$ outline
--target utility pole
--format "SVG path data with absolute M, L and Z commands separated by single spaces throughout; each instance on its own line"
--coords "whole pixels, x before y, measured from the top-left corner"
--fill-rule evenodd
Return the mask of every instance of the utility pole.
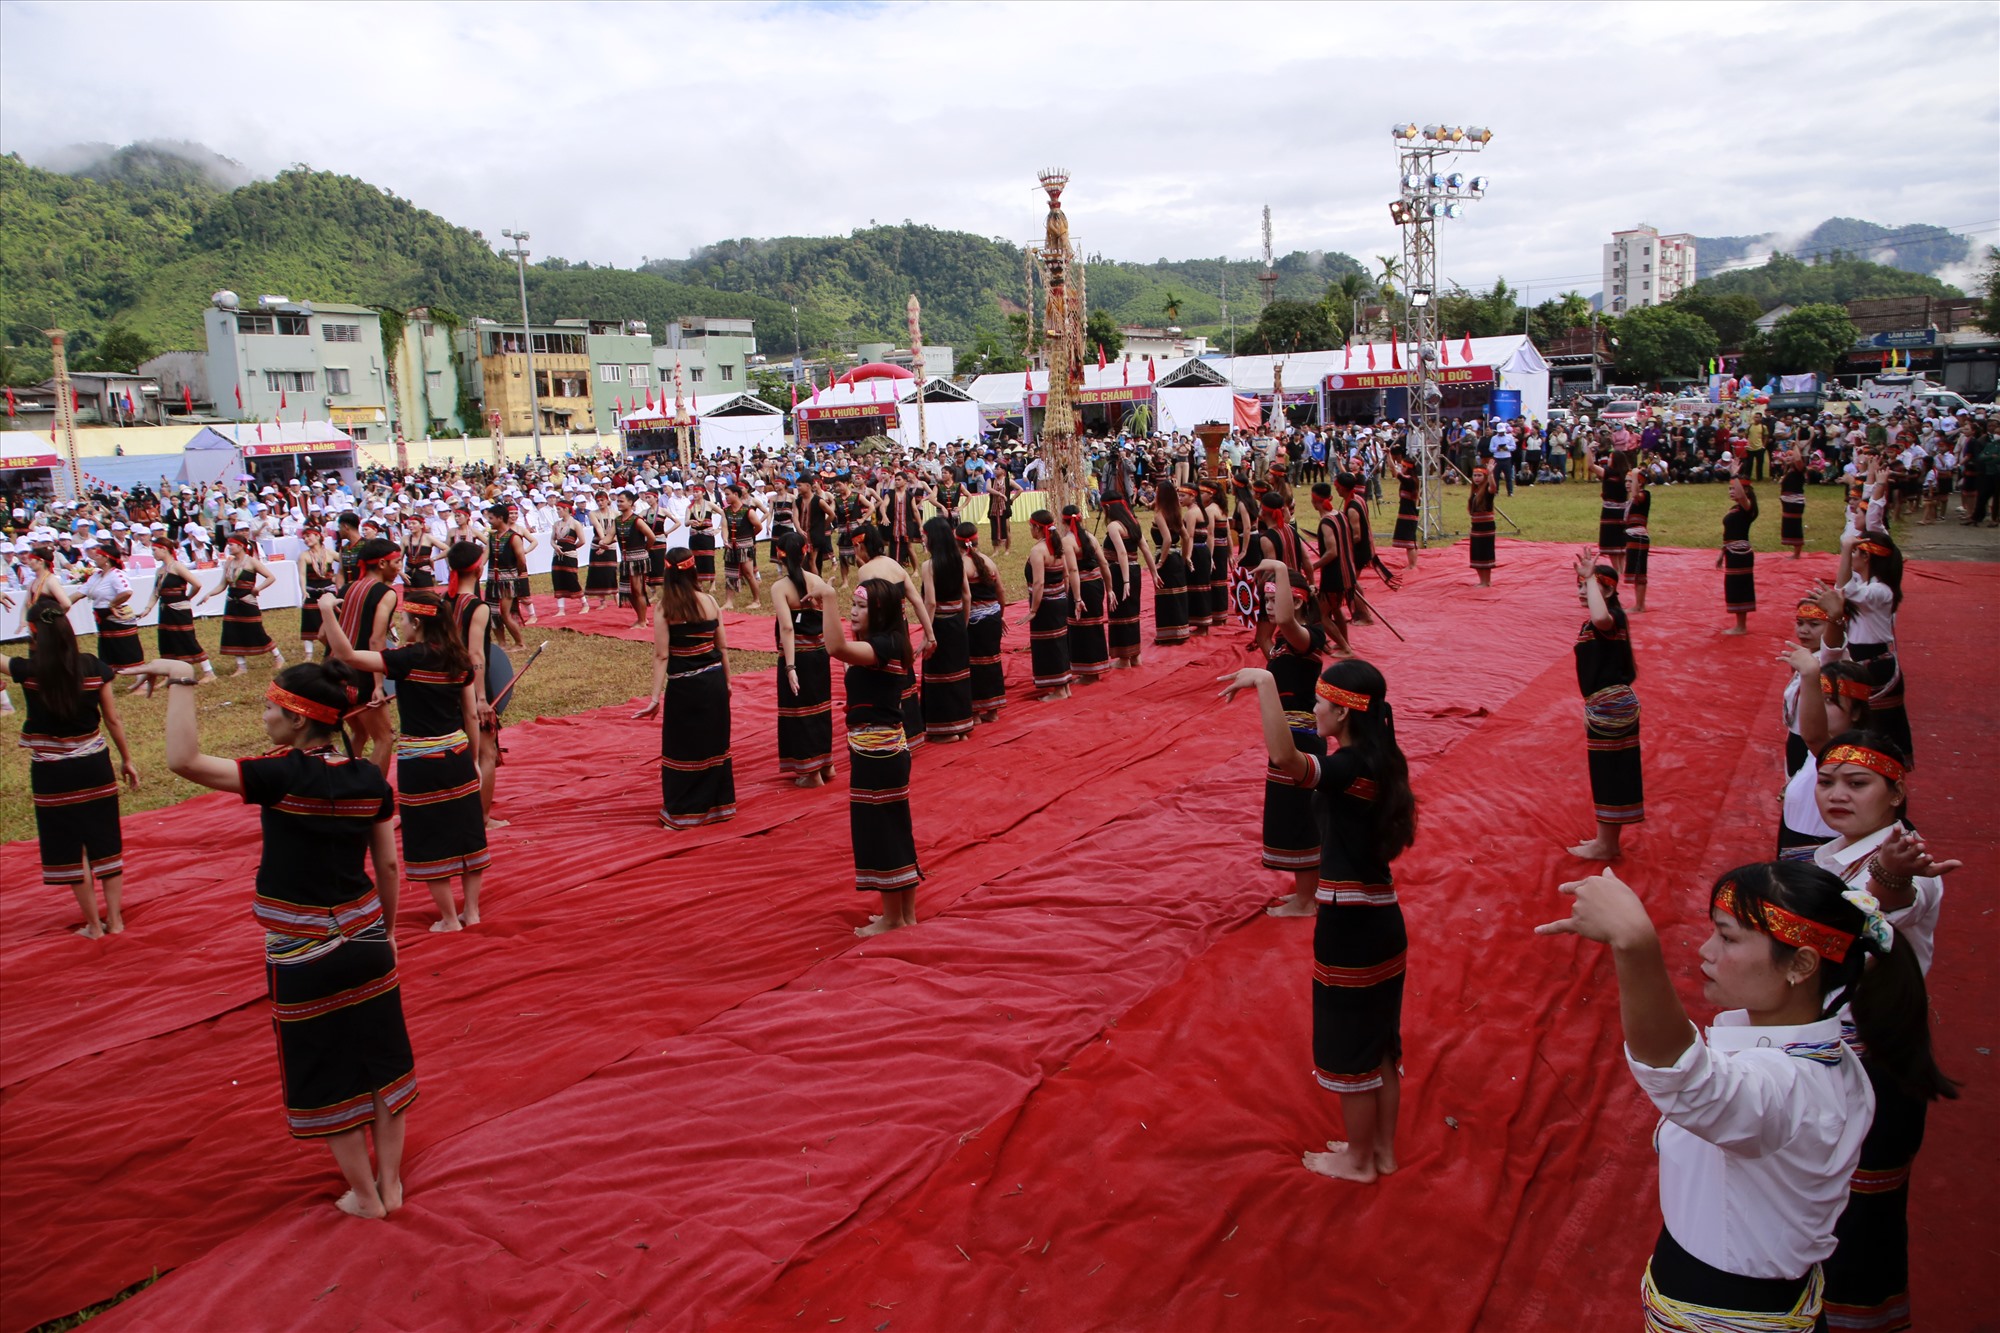
M 542 456 L 539 411 L 539 399 L 532 345 L 532 337 L 525 283 L 525 262 L 529 254 L 527 243 L 530 238 L 527 232 L 503 229 L 503 236 L 517 243 L 514 249 L 501 251 L 503 257 L 511 257 L 516 260 L 520 299 L 523 321 L 523 344 L 526 355 L 526 369 L 531 401 L 531 426 L 534 456 L 538 462 Z

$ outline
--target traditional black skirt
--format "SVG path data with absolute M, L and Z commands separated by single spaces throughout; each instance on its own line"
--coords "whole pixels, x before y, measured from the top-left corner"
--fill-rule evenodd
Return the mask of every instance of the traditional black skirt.
M 1599 543 L 1600 552 L 1604 554 L 1622 554 L 1625 549 L 1627 524 L 1625 503 L 1614 503 L 1601 504 Z
M 1106 591 L 1102 569 L 1082 571 L 1079 577 L 1082 596 L 1081 613 L 1069 623 L 1068 631 L 1071 668 L 1077 677 L 1094 678 L 1111 669 L 1107 635 Z
M 1887 644 L 1870 644 L 1849 642 L 1848 653 L 1853 660 L 1867 664 L 1869 681 L 1875 691 L 1870 700 L 1870 728 L 1879 731 L 1898 743 L 1910 760 L 1909 768 L 1915 768 L 1915 752 L 1905 702 L 1905 682 L 1900 670 L 1899 660 Z
M 290 962 L 288 956 L 324 949 L 328 941 L 267 936 L 267 977 L 290 1131 L 297 1138 L 326 1137 L 362 1127 L 374 1121 L 374 1099 L 378 1094 L 392 1113 L 405 1109 L 417 1096 L 413 1058 L 403 1014 L 394 955 L 383 923 L 378 921 L 316 957 Z
M 1726 541 L 1723 547 L 1725 609 L 1730 612 L 1750 612 L 1756 609 L 1754 554 L 1748 540 Z
M 1328 1091 L 1345 1094 L 1364 1093 L 1381 1087 L 1383 1063 L 1401 1059 L 1400 1023 L 1408 941 L 1403 915 L 1390 886 L 1362 886 L 1351 891 L 1368 902 L 1329 900 L 1329 890 L 1323 881 L 1314 935 L 1313 1006 L 1313 1056 L 1317 1081 Z
M 1797 1279 L 1753 1278 L 1723 1271 L 1688 1253 L 1663 1226 L 1641 1284 L 1641 1297 L 1646 1316 L 1644 1329 L 1817 1327 L 1825 1284 L 1819 1265 Z
M 790 777 L 803 777 L 831 769 L 832 711 L 830 660 L 822 638 L 795 637 L 794 658 L 799 684 L 796 694 L 790 687 L 789 677 L 781 662 L 778 674 L 777 744 L 780 773 Z
M 406 559 L 403 581 L 406 587 L 412 589 L 434 589 L 437 585 L 437 580 L 432 562 L 427 558 L 413 558 Z
M 665 568 L 665 546 L 653 545 L 647 549 L 645 560 L 645 572 L 648 578 L 658 581 L 664 578 Z
M 1005 621 L 997 603 L 976 603 L 973 608 L 973 618 L 968 625 L 968 657 L 973 707 L 976 713 L 995 713 L 1005 705 L 1005 675 L 1001 657 Z
M 89 859 L 92 875 L 100 876 L 122 873 L 122 833 L 120 824 L 118 779 L 108 749 L 99 736 L 98 749 L 90 753 L 59 759 L 30 758 L 29 773 L 44 883 L 72 885 L 85 882 L 84 860 Z
M 1806 501 L 1803 495 L 1794 496 L 1781 494 L 1780 543 L 1786 547 L 1801 548 L 1804 543 L 1804 518 Z
M 1496 564 L 1496 520 L 1491 513 L 1470 515 L 1469 564 L 1473 570 L 1493 569 Z
M 325 593 L 337 592 L 331 580 L 322 579 L 317 581 L 308 580 L 305 586 L 303 603 L 300 614 L 301 640 L 305 642 L 317 642 L 323 638 L 322 614 L 318 605 L 319 597 Z M 160 621 L 163 631 L 166 625 L 166 610 L 163 606 Z M 191 612 L 188 623 L 192 624 Z
M 1392 533 L 1392 546 L 1401 549 L 1417 549 L 1419 545 L 1418 534 L 1418 516 L 1413 499 L 1399 502 L 1399 510 Z
M 1314 808 L 1315 790 L 1296 785 L 1267 763 L 1262 822 L 1262 866 L 1288 872 L 1312 869 L 1320 865 L 1322 841 Z M 1288 714 L 1295 747 L 1323 759 L 1327 752 L 1325 739 L 1318 734 L 1310 713 Z
M 589 564 L 586 576 L 586 590 L 591 593 L 611 594 L 618 590 L 619 574 L 616 547 L 592 545 L 590 549 Z
M 1187 590 L 1189 573 L 1187 562 L 1176 548 L 1161 558 L 1155 588 L 1154 606 L 1156 626 L 1156 642 L 1162 644 L 1183 643 L 1189 638 Z
M 1065 591 L 1059 594 L 1044 593 L 1030 621 L 1030 642 L 1032 675 L 1036 688 L 1044 690 L 1056 689 L 1070 684 L 1074 678 L 1071 667 L 1068 623 L 1071 600 Z
M 719 663 L 670 676 L 662 714 L 660 759 L 662 792 L 661 824 L 680 830 L 728 820 L 736 814 L 736 797 L 733 778 L 729 684 Z
M 857 890 L 865 892 L 895 892 L 914 888 L 922 877 L 916 855 L 909 799 L 911 758 L 901 730 L 892 726 L 849 729 L 850 829 Z
M 106 665 L 121 673 L 144 663 L 145 657 L 137 625 L 133 621 L 116 619 L 107 609 L 93 608 L 98 634 L 97 655 Z
M 936 650 L 923 661 L 920 691 L 920 708 L 926 737 L 945 738 L 968 735 L 975 727 L 968 624 L 961 614 L 943 612 L 932 618 Z
M 552 558 L 551 576 L 553 592 L 558 596 L 570 596 L 579 595 L 582 587 L 579 576 L 579 564 L 575 555 L 558 552 Z
M 1829 1323 L 1841 1328 L 1904 1329 L 1910 1327 L 1907 1213 L 1911 1167 L 1924 1138 L 1928 1103 L 1899 1091 L 1891 1081 L 1871 1075 L 1877 1100 L 1874 1120 L 1863 1142 L 1859 1164 L 1851 1180 L 1848 1201 L 1834 1229 L 1837 1250 L 1825 1262 L 1825 1308 Z
M 1584 700 L 1588 765 L 1595 816 L 1600 823 L 1618 825 L 1644 822 L 1644 806 L 1640 740 L 1640 704 L 1630 685 L 1617 685 L 1601 690 Z
M 1197 540 L 1193 543 L 1190 565 L 1190 577 L 1187 596 L 1188 617 L 1191 630 L 1197 632 L 1212 623 L 1214 564 L 1211 549 L 1207 542 Z
M 225 655 L 244 657 L 270 653 L 274 645 L 264 627 L 259 606 L 255 601 L 240 595 L 233 586 L 226 595 L 220 650 Z
M 159 657 L 184 661 L 198 665 L 208 662 L 208 655 L 200 642 L 195 629 L 195 619 L 191 602 L 161 603 L 157 631 Z
M 1140 594 L 1140 562 L 1131 559 L 1126 565 L 1121 586 L 1108 614 L 1108 644 L 1111 655 L 1122 660 L 1136 660 L 1140 657 L 1142 640 Z
M 399 736 L 396 744 L 398 809 L 401 816 L 403 871 L 408 878 L 422 881 L 447 878 L 486 868 L 490 864 L 479 778 L 470 744 L 462 731 L 446 737 Z
M 1624 566 L 1624 582 L 1636 588 L 1642 588 L 1648 585 L 1650 544 L 1650 536 L 1646 529 L 1628 529 L 1626 555 Z
M 712 532 L 694 533 L 689 540 L 689 549 L 695 560 L 697 580 L 706 580 L 712 578 L 716 569 L 716 540 Z

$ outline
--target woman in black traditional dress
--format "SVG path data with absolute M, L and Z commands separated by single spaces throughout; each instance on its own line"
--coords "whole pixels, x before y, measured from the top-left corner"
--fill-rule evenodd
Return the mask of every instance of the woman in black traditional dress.
M 1792 549 L 1795 560 L 1802 557 L 1805 540 L 1805 518 L 1807 473 L 1803 449 L 1791 449 L 1782 454 L 1778 463 L 1783 469 L 1779 483 L 1781 510 L 1781 544 Z
M 1725 570 L 1724 593 L 1726 610 L 1735 616 L 1735 625 L 1722 631 L 1726 636 L 1747 634 L 1747 615 L 1756 608 L 1754 556 L 1750 540 L 1750 530 L 1758 515 L 1756 495 L 1749 481 L 1739 476 L 1732 478 L 1729 487 L 1730 505 L 1723 517 L 1723 544 L 1716 563 Z
M 325 544 L 323 527 L 315 520 L 302 531 L 304 547 L 300 557 L 299 571 L 303 581 L 303 603 L 301 609 L 301 638 L 304 660 L 313 659 L 313 645 L 323 639 L 321 613 L 319 605 L 322 594 L 339 591 L 341 566 L 338 555 Z M 163 648 L 160 657 L 179 657 Z M 163 610 L 162 623 L 164 627 L 165 615 Z
M 967 635 L 972 704 L 978 722 L 994 722 L 1006 702 L 1004 669 L 1001 657 L 1007 601 L 998 566 L 977 549 L 978 531 L 976 524 L 969 521 L 959 523 L 955 534 L 971 573 L 967 590 L 970 606 Z
M 1409 568 L 1415 568 L 1418 562 L 1419 538 L 1419 490 L 1421 482 L 1418 470 L 1400 447 L 1392 453 L 1392 464 L 1398 477 L 1398 511 L 1392 535 L 1392 545 L 1406 551 L 1406 563 Z
M 1208 509 L 1196 488 L 1188 486 L 1187 491 L 1191 499 L 1184 512 L 1191 534 L 1189 582 L 1185 596 L 1190 636 L 1206 636 L 1210 627 L 1209 589 L 1214 571 L 1214 549 L 1211 545 L 1212 526 Z
M 1174 484 L 1162 477 L 1158 486 L 1152 525 L 1159 555 L 1153 566 L 1156 643 L 1163 645 L 1184 643 L 1189 637 L 1187 588 L 1192 535 Z
M 1296 746 L 1323 759 L 1327 749 L 1315 723 L 1316 688 L 1327 643 L 1312 596 L 1311 581 L 1279 559 L 1269 559 L 1256 569 L 1274 635 L 1267 667 L 1276 684 Z M 1321 844 L 1313 807 L 1313 793 L 1296 785 L 1276 769 L 1267 767 L 1263 811 L 1261 865 L 1294 876 L 1292 894 L 1266 910 L 1270 915 L 1283 917 L 1315 915 Z
M 623 584 L 631 601 L 635 626 L 649 623 L 653 617 L 648 583 L 648 550 L 652 537 L 651 527 L 635 512 L 631 493 L 621 490 L 617 497 L 617 515 L 615 526 Z
M 1623 452 L 1612 450 L 1600 461 L 1593 449 L 1586 453 L 1586 460 L 1592 476 L 1600 480 L 1599 552 L 1602 559 L 1622 575 L 1625 546 L 1625 509 L 1629 496 L 1628 482 L 1629 461 Z
M 1626 614 L 1618 600 L 1618 575 L 1609 564 L 1593 564 L 1586 553 L 1579 556 L 1574 567 L 1579 599 L 1589 611 L 1574 646 L 1577 677 L 1583 699 L 1589 774 L 1595 815 L 1596 837 L 1569 849 L 1571 855 L 1588 860 L 1615 860 L 1621 853 L 1621 829 L 1644 820 L 1643 784 L 1640 743 L 1640 703 L 1632 687 L 1637 677 Z
M 737 812 L 731 753 L 730 683 L 726 639 L 715 600 L 696 588 L 694 557 L 687 548 L 675 547 L 666 554 L 655 625 L 655 663 L 651 700 L 635 719 L 661 715 L 662 826 L 683 829 L 729 820 Z M 671 685 L 671 706 L 662 707 Z
M 582 600 L 582 587 L 579 575 L 579 552 L 589 539 L 587 529 L 575 518 L 573 501 L 559 497 L 555 502 L 557 517 L 552 533 L 553 551 L 551 573 L 552 590 L 557 602 L 557 618 L 566 617 L 567 598 L 574 596 Z
M 879 525 L 865 524 L 856 537 L 860 551 L 866 558 L 856 572 L 856 585 L 871 579 L 881 579 L 900 589 L 906 602 L 923 627 L 924 638 L 923 656 L 927 658 L 935 649 L 937 640 L 932 631 L 931 617 L 919 587 L 890 549 L 890 533 Z M 902 712 L 906 741 L 913 750 L 926 743 L 920 683 L 914 671 L 903 680 Z
M 584 612 L 590 611 L 590 596 L 595 595 L 598 599 L 597 609 L 602 610 L 618 595 L 620 583 L 620 564 L 618 556 L 616 519 L 611 511 L 609 493 L 601 489 L 594 494 L 595 506 L 590 515 L 590 543 L 584 595 L 582 599 Z
M 1138 667 L 1142 658 L 1141 563 L 1151 564 L 1151 550 L 1142 530 L 1114 514 L 1107 521 L 1103 548 L 1106 553 L 1110 586 L 1107 643 L 1115 668 Z
M 1200 504 L 1209 519 L 1211 559 L 1207 599 L 1208 622 L 1212 628 L 1227 625 L 1229 612 L 1229 572 L 1233 548 L 1230 536 L 1230 517 L 1222 504 L 1222 488 L 1213 478 L 1204 478 L 1199 487 Z
M 490 864 L 474 738 L 479 735 L 473 666 L 451 606 L 431 590 L 406 590 L 401 598 L 403 646 L 388 651 L 358 651 L 348 643 L 334 613 L 324 619 L 331 657 L 347 666 L 399 682 L 395 698 L 400 724 L 395 748 L 404 876 L 424 882 L 440 912 L 433 932 L 449 932 L 480 923 L 479 894 L 485 868 Z M 451 879 L 461 879 L 465 895 L 462 919 L 452 895 Z M 334 612 L 334 597 L 325 593 L 321 611 Z
M 951 519 L 939 514 L 926 521 L 922 530 L 928 556 L 918 572 L 936 646 L 924 661 L 921 685 L 921 703 L 926 736 L 929 741 L 947 743 L 962 740 L 972 733 L 974 725 L 969 639 L 969 563 L 958 544 Z
M 1084 526 L 1077 505 L 1064 506 L 1062 517 L 1067 532 L 1065 548 L 1077 571 L 1079 599 L 1069 625 L 1069 646 L 1072 671 L 1080 683 L 1093 683 L 1112 668 L 1107 636 L 1105 563 L 1101 549 Z
M 141 776 L 132 761 L 113 693 L 114 673 L 95 656 L 80 653 L 63 605 L 54 598 L 39 598 L 27 607 L 28 657 L 7 659 L 8 674 L 24 689 L 25 707 L 18 743 L 29 751 L 29 775 L 44 883 L 71 887 L 84 917 L 83 936 L 93 939 L 122 931 L 122 836 L 119 811 L 119 777 L 136 791 Z M 120 770 L 114 774 L 103 733 L 108 733 L 120 756 Z M 105 914 L 100 918 L 93 883 L 104 892 Z
M 802 788 L 820 787 L 833 777 L 830 660 L 826 650 L 820 597 L 832 595 L 832 587 L 806 567 L 808 538 L 794 531 L 774 542 L 781 572 L 771 585 L 779 663 L 777 698 L 777 751 L 780 772 Z
M 914 895 L 922 876 L 916 852 L 909 798 L 911 759 L 903 728 L 901 702 L 904 680 L 914 673 L 912 654 L 903 615 L 901 589 L 889 580 L 873 578 L 861 582 L 853 594 L 854 637 L 849 639 L 839 616 L 824 617 L 829 655 L 845 664 L 845 726 L 850 758 L 850 829 L 857 891 L 881 893 L 882 913 L 854 932 L 863 938 L 915 924 Z
M 1644 468 L 1633 468 L 1628 476 L 1628 500 L 1626 508 L 1626 552 L 1623 577 L 1626 584 L 1632 588 L 1634 599 L 1632 612 L 1644 612 L 1649 575 L 1650 538 L 1649 525 L 1651 494 Z
M 403 556 L 403 577 L 405 587 L 413 589 L 427 589 L 436 587 L 435 562 L 441 552 L 440 544 L 432 534 L 428 519 L 421 512 L 413 510 L 406 520 L 404 532 L 399 541 Z M 318 602 L 318 592 L 309 591 L 305 601 L 308 607 Z
M 490 522 L 488 580 L 486 600 L 493 611 L 494 621 L 501 639 L 511 638 L 517 647 L 526 646 L 519 607 L 526 583 L 527 538 L 517 527 L 515 511 L 503 501 L 490 506 L 487 511 Z
M 262 725 L 276 752 L 234 761 L 201 752 L 194 692 L 170 688 L 165 730 L 168 766 L 181 777 L 261 807 L 263 848 L 251 911 L 264 933 L 266 969 L 290 1132 L 297 1139 L 325 1139 L 350 1188 L 335 1205 L 356 1218 L 383 1218 L 401 1206 L 404 1114 L 417 1095 L 413 1058 L 403 1015 L 392 934 L 400 887 L 393 822 L 395 797 L 379 768 L 334 751 L 357 682 L 345 668 L 310 662 L 282 671 L 267 689 Z M 195 684 L 191 666 L 161 659 L 147 667 L 175 688 Z M 366 1138 L 373 1129 L 374 1162 Z
M 1358 658 L 1330 664 L 1315 686 L 1314 729 L 1329 742 L 1326 758 L 1298 746 L 1272 671 L 1252 667 L 1225 677 L 1224 700 L 1245 688 L 1256 689 L 1270 767 L 1285 779 L 1317 793 L 1320 842 L 1313 972 L 1313 1061 L 1319 1086 L 1339 1095 L 1347 1141 L 1327 1141 L 1327 1151 L 1306 1151 L 1302 1163 L 1316 1174 L 1368 1184 L 1396 1169 L 1394 1141 L 1399 1106 L 1402 1003 L 1408 938 L 1389 864 L 1414 842 L 1417 808 L 1380 671 Z
M 157 564 L 153 588 L 146 605 L 136 613 L 135 619 L 142 619 L 156 603 L 159 609 L 157 633 L 160 658 L 183 661 L 200 668 L 207 680 L 214 680 L 214 672 L 208 656 L 195 632 L 192 597 L 199 584 L 196 574 L 182 560 L 178 543 L 165 533 L 155 533 L 151 544 Z
M 1469 547 L 1469 564 L 1478 576 L 1479 586 L 1490 587 L 1492 571 L 1496 564 L 1496 534 L 1495 507 L 1497 487 L 1493 474 L 1493 457 L 1488 449 L 1471 474 L 1467 504 L 1470 526 Z
M 1074 677 L 1071 669 L 1068 621 L 1081 589 L 1071 561 L 1066 558 L 1066 547 L 1054 531 L 1054 517 L 1046 510 L 1037 510 L 1029 517 L 1033 541 L 1026 567 L 1032 677 L 1040 700 L 1051 701 L 1067 698 Z
M 220 651 L 237 659 L 237 676 L 247 672 L 247 658 L 270 654 L 278 671 L 285 668 L 284 656 L 266 633 L 257 597 L 275 581 L 275 574 L 254 550 L 247 532 L 238 531 L 226 538 L 227 553 L 220 582 L 194 600 L 197 607 L 218 592 L 226 593 Z

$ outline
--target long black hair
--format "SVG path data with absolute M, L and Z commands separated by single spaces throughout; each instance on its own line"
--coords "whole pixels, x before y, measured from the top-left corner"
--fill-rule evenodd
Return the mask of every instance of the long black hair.
M 965 592 L 964 558 L 957 541 L 955 530 L 949 519 L 941 515 L 935 515 L 924 523 L 923 530 L 924 542 L 931 561 L 933 584 L 937 600 L 942 604 L 961 600 Z
M 654 596 L 661 617 L 668 623 L 691 622 L 701 615 L 693 554 L 687 547 L 677 546 L 667 550 L 663 557 L 663 572 Z
M 997 566 L 982 552 L 977 549 L 978 529 L 974 522 L 959 522 L 955 532 L 957 542 L 966 557 L 973 561 L 981 579 L 988 579 L 997 585 L 999 578 Z
M 414 625 L 424 645 L 431 650 L 443 670 L 452 675 L 472 672 L 473 664 L 455 616 L 450 607 L 432 590 L 404 589 L 401 600 L 404 611 Z M 413 606 L 428 610 L 412 610 Z
M 774 546 L 779 561 L 798 598 L 803 600 L 807 593 L 804 565 L 806 538 L 798 529 L 788 529 L 776 539 Z
M 1083 569 L 1101 568 L 1104 562 L 1094 538 L 1083 524 L 1081 511 L 1075 504 L 1064 506 L 1061 512 L 1064 524 L 1077 543 L 1080 554 L 1080 564 Z
M 352 669 L 336 661 L 326 660 L 295 664 L 278 673 L 273 682 L 281 689 L 344 714 L 357 705 L 362 677 Z M 339 724 L 306 719 L 310 734 L 319 739 L 328 739 L 337 734 L 342 735 L 343 745 L 349 757 L 353 758 L 352 745 Z
M 29 662 L 38 695 L 53 715 L 62 718 L 75 717 L 84 711 L 84 702 L 78 646 L 74 631 L 63 608 L 53 597 L 42 597 L 29 608 L 27 619 L 30 627 Z
M 878 525 L 870 523 L 861 525 L 858 531 L 857 538 L 869 560 L 883 555 L 886 549 L 886 539 L 882 528 Z
M 887 579 L 873 578 L 863 582 L 860 587 L 868 592 L 867 613 L 862 637 L 870 639 L 887 636 L 891 641 L 892 649 L 907 674 L 913 669 L 910 639 L 904 617 L 902 584 Z
M 1063 548 L 1060 537 L 1055 530 L 1054 516 L 1045 509 L 1038 509 L 1030 515 L 1030 526 L 1039 526 L 1043 531 L 1043 541 L 1050 553 L 1060 559 L 1063 554 Z
M 1332 663 L 1321 675 L 1322 682 L 1370 698 L 1367 710 L 1348 710 L 1348 739 L 1345 745 L 1367 761 L 1376 786 L 1374 839 L 1377 856 L 1386 865 L 1414 842 L 1417 828 L 1417 807 L 1409 779 L 1408 765 L 1395 736 L 1393 711 L 1386 697 L 1386 681 L 1377 667 L 1356 657 Z
M 1823 1015 L 1832 1015 L 1843 1001 L 1850 1007 L 1870 1074 L 1885 1079 L 1906 1095 L 1926 1101 L 1957 1097 L 1957 1084 L 1939 1069 L 1933 1055 L 1926 985 L 1922 969 L 1910 942 L 1898 931 L 1886 953 L 1865 933 L 1869 918 L 1843 895 L 1847 886 L 1832 872 L 1809 862 L 1779 861 L 1738 867 L 1719 878 L 1711 891 L 1711 911 L 1728 887 L 1729 911 L 1742 925 L 1769 936 L 1774 962 L 1785 964 L 1800 948 L 1771 935 L 1771 917 L 1774 908 L 1854 938 L 1840 962 L 1823 955 L 1817 980 Z

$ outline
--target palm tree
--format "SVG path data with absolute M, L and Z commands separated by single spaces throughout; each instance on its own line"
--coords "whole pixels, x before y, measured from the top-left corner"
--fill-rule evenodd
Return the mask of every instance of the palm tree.
M 1321 304 L 1331 325 L 1345 337 L 1351 335 L 1358 318 L 1357 305 L 1365 301 L 1370 294 L 1370 285 L 1366 275 L 1355 272 L 1348 272 L 1329 284 L 1321 299 Z
M 1381 299 L 1384 304 L 1392 303 L 1397 295 L 1396 284 L 1402 275 L 1402 266 L 1400 260 L 1389 256 L 1377 255 L 1376 260 L 1380 270 L 1378 286 Z
M 1181 300 L 1175 293 L 1170 290 L 1166 293 L 1163 303 L 1163 309 L 1169 324 L 1177 324 L 1180 312 Z

